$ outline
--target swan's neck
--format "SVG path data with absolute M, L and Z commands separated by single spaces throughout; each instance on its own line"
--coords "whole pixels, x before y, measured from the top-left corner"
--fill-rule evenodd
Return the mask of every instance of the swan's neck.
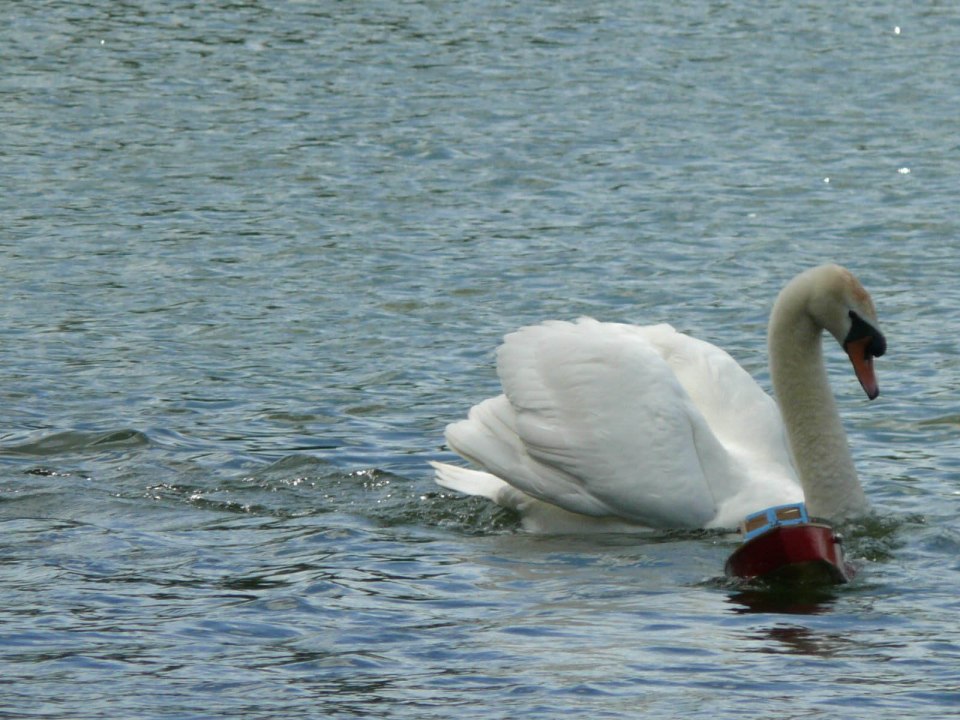
M 769 332 L 769 345 L 771 380 L 779 404 L 810 515 L 833 520 L 860 514 L 867 510 L 868 504 L 854 467 L 847 440 L 835 404 L 824 365 L 822 349 L 822 330 L 800 304 L 789 302 L 790 298 L 781 295 L 771 316 Z

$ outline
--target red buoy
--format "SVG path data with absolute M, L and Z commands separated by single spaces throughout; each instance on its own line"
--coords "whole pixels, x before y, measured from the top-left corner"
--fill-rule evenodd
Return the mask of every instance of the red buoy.
M 745 542 L 726 560 L 725 569 L 728 576 L 746 579 L 757 579 L 812 583 L 843 583 L 851 580 L 856 570 L 844 558 L 841 537 L 827 524 L 810 521 L 803 503 L 770 508 L 748 516 L 740 526 Z

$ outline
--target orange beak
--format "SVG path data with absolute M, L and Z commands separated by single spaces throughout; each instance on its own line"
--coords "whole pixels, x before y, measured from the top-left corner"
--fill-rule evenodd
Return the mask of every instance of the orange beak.
M 875 399 L 879 394 L 879 387 L 873 367 L 873 356 L 869 353 L 868 349 L 873 339 L 870 335 L 845 343 L 844 348 L 853 365 L 855 373 L 862 387 L 870 400 Z

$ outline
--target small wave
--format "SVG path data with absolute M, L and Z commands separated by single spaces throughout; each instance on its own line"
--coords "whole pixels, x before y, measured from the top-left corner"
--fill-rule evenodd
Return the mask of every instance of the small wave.
M 960 414 L 949 414 L 941 416 L 935 417 L 919 421 L 918 425 L 922 426 L 941 425 L 960 425 Z
M 73 430 L 54 433 L 34 440 L 0 447 L 0 455 L 47 457 L 74 453 L 97 452 L 107 450 L 133 449 L 149 445 L 150 441 L 146 434 L 132 429 L 122 429 L 113 431 L 99 432 L 77 431 Z

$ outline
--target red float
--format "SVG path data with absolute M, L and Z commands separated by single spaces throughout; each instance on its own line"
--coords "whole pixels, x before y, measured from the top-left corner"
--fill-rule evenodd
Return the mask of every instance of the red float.
M 856 570 L 844 559 L 841 537 L 827 524 L 810 521 L 803 503 L 770 508 L 748 516 L 741 525 L 740 530 L 744 537 L 743 544 L 731 554 L 725 565 L 726 575 L 739 578 L 808 583 L 843 583 L 851 580 Z

